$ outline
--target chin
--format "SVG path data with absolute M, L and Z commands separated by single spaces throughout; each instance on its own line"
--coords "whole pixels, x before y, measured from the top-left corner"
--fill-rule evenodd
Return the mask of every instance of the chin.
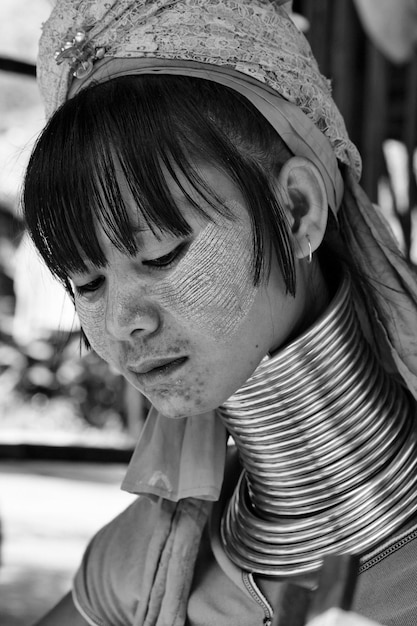
M 206 403 L 199 400 L 186 399 L 177 397 L 163 398 L 159 395 L 156 397 L 151 397 L 149 399 L 153 406 L 164 416 L 171 419 L 178 419 L 206 413 L 218 407 L 210 403 Z

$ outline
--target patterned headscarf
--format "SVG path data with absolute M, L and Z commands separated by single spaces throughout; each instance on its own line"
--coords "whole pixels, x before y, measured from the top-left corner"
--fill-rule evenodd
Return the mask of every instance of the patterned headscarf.
M 231 86 L 249 98 L 275 128 L 293 153 L 313 160 L 321 171 L 328 192 L 330 208 L 336 213 L 343 194 L 343 187 L 336 160 L 346 163 L 359 179 L 361 163 L 357 150 L 349 140 L 343 120 L 332 98 L 328 81 L 321 75 L 308 43 L 290 18 L 282 2 L 267 0 L 114 0 L 108 2 L 93 0 L 58 0 L 49 20 L 45 24 L 40 44 L 38 75 L 48 117 L 67 99 L 92 82 L 99 82 L 120 75 L 156 72 L 161 73 L 179 73 L 205 78 Z

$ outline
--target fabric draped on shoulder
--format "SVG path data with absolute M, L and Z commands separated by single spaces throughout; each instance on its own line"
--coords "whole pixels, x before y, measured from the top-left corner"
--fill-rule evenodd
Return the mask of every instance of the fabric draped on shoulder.
M 222 485 L 225 462 L 227 433 L 224 426 L 214 411 L 186 418 L 172 419 L 166 417 L 152 408 L 148 416 L 121 487 L 125 490 L 134 493 L 162 497 L 175 502 L 190 497 L 213 501 L 218 499 Z
M 211 502 L 188 498 L 176 503 L 162 499 L 154 501 L 146 497 L 140 497 L 121 514 L 96 534 L 85 553 L 82 564 L 76 576 L 73 590 L 74 602 L 80 612 L 90 623 L 102 626 L 140 626 L 178 626 L 183 625 L 194 565 L 201 540 L 201 536 L 211 508 Z
M 377 307 L 371 307 L 370 315 L 372 327 L 379 340 L 376 348 L 383 362 L 391 359 L 404 384 L 417 400 L 417 273 L 412 270 L 399 251 L 389 227 L 378 208 L 374 206 L 348 170 L 347 173 L 344 201 L 346 203 L 344 233 L 348 249 L 355 263 L 368 280 L 374 291 Z M 390 370 L 390 364 L 386 362 L 386 369 Z

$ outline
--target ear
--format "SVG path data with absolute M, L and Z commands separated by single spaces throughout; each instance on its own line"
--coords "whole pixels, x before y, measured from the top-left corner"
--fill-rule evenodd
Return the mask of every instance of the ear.
M 324 183 L 318 168 L 308 159 L 301 157 L 292 157 L 284 165 L 280 171 L 277 181 L 287 200 L 287 210 L 291 228 L 295 243 L 295 253 L 297 258 L 308 258 L 320 245 L 323 239 L 326 228 L 328 215 L 328 206 L 327 195 Z

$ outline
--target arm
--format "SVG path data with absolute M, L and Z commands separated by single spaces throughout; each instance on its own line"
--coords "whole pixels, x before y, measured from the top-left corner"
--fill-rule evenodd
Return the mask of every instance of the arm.
M 76 609 L 73 601 L 71 593 L 68 593 L 58 604 L 39 621 L 33 626 L 89 626 L 88 622 L 84 619 Z
M 375 622 L 350 612 L 345 612 L 339 609 L 330 609 L 321 615 L 308 622 L 306 626 L 382 626 Z

